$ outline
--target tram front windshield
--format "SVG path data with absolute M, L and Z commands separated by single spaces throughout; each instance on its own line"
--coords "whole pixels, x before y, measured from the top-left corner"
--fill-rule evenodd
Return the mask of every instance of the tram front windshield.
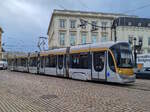
M 116 45 L 115 45 L 110 48 L 111 49 L 113 53 L 118 67 L 121 68 L 133 68 L 133 62 L 132 51 L 130 45 L 127 43 L 120 43 Z

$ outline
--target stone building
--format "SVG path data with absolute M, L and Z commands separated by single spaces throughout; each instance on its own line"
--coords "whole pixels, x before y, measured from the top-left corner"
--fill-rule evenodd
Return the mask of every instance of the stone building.
M 111 27 L 113 23 L 113 20 L 119 17 L 136 17 L 134 16 L 130 16 L 122 14 L 107 13 L 91 12 L 78 11 L 62 10 L 54 10 L 54 11 L 51 18 L 48 30 L 48 34 L 47 32 L 49 38 L 47 39 L 49 40 L 48 45 L 49 43 L 49 49 L 63 47 L 72 46 L 82 44 L 92 43 L 109 41 L 113 39 L 113 37 Z M 94 25 L 103 27 L 97 30 L 93 30 L 95 26 L 91 26 L 90 24 L 88 24 L 85 26 L 79 27 L 79 26 L 81 23 L 81 19 L 83 19 Z
M 2 58 L 2 35 L 3 31 L 1 27 L 0 28 L 0 61 Z
M 121 17 L 116 19 L 115 18 L 113 26 L 116 27 L 116 34 L 117 40 L 122 41 L 127 41 L 132 45 L 134 45 L 134 40 L 136 37 L 136 43 L 138 46 L 139 41 L 143 41 L 141 42 L 143 43 L 141 53 L 150 53 L 150 19 L 146 18 L 137 18 L 125 17 Z

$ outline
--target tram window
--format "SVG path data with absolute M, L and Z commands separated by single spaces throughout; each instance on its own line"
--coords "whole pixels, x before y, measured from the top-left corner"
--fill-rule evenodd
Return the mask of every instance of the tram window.
M 30 61 L 30 66 L 32 67 L 36 67 L 37 65 L 37 61 L 36 56 L 35 58 L 31 58 Z
M 17 66 L 17 59 L 15 59 L 15 66 Z
M 21 60 L 23 61 L 22 64 L 25 68 L 26 66 L 26 59 L 25 58 Z
M 17 68 L 18 64 L 18 59 L 16 59 L 16 64 L 15 62 Z
M 45 67 L 44 66 L 44 57 L 40 57 L 40 60 L 41 68 Z
M 80 57 L 80 61 L 79 59 L 80 63 L 80 68 L 87 69 L 88 69 L 88 54 L 84 54 L 82 55 L 81 53 Z
M 33 66 L 36 67 L 37 65 L 37 58 L 33 58 Z
M 21 59 L 21 66 L 25 67 L 26 65 L 26 59 Z
M 61 69 L 63 68 L 63 55 L 59 55 L 58 58 L 58 68 Z
M 45 65 L 46 67 L 50 67 L 50 56 L 47 56 L 45 61 Z
M 56 67 L 56 56 L 50 56 L 50 67 Z
M 17 66 L 21 66 L 21 59 L 17 59 Z
M 109 51 L 108 56 L 108 61 L 110 69 L 114 72 L 116 72 L 115 67 L 114 61 L 111 54 L 110 53 Z
M 104 69 L 105 55 L 104 56 L 105 52 L 95 52 L 94 55 L 94 67 L 95 71 L 100 72 Z
M 12 60 L 8 60 L 8 65 L 12 65 Z
M 23 66 L 23 59 L 20 59 L 20 66 Z
M 18 65 L 18 59 L 16 59 L 16 68 Z
M 29 65 L 32 66 L 32 59 L 30 57 Z
M 72 68 L 80 68 L 79 58 L 79 54 L 74 54 L 70 57 L 72 57 L 71 62 Z
M 8 61 L 8 65 L 11 65 L 12 61 L 10 58 Z
M 25 60 L 24 66 L 26 67 L 27 65 L 28 59 L 26 57 Z
M 88 69 L 88 53 L 84 53 L 86 54 L 74 54 L 70 57 L 72 57 L 71 62 L 72 68 L 79 68 L 84 69 Z

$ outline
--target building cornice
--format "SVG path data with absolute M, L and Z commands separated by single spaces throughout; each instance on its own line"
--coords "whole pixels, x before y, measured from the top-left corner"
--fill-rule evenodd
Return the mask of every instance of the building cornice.
M 71 14 L 84 15 L 82 14 L 89 15 L 96 15 L 100 16 L 104 15 L 105 16 L 111 16 L 109 15 L 113 16 L 117 16 L 121 17 L 119 16 L 128 17 L 138 17 L 134 15 L 128 15 L 121 13 L 111 13 L 99 12 L 85 11 L 71 10 L 58 10 L 56 9 L 55 8 L 54 13 L 58 13 L 61 14 L 59 13 L 67 14 L 71 13 Z

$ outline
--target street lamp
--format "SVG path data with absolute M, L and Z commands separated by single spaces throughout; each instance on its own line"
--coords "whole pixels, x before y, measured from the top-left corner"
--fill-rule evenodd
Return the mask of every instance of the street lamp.
M 142 46 L 143 42 L 141 41 L 143 40 L 139 40 L 139 46 L 143 47 Z
M 134 52 L 134 59 L 135 63 L 134 61 L 135 67 L 137 66 L 137 62 L 136 64 L 137 60 L 136 62 L 137 58 L 137 51 L 140 51 L 142 47 L 143 43 L 142 40 L 139 40 L 138 45 L 136 44 L 136 40 L 137 40 L 135 36 L 134 40 L 134 44 L 133 48 Z
M 134 63 L 136 67 L 136 60 L 137 56 L 136 51 L 136 38 L 134 38 Z

